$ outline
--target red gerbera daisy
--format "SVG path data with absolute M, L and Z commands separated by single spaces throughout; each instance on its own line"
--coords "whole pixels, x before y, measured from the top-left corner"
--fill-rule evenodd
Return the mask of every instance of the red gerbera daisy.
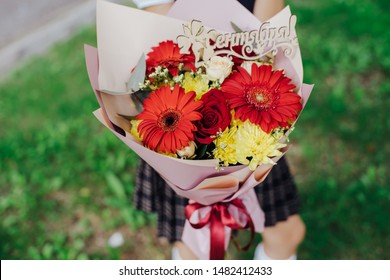
M 249 120 L 254 124 L 260 125 L 263 131 L 267 133 L 278 127 L 290 127 L 292 122 L 296 120 L 298 114 L 302 108 L 301 97 L 293 91 L 296 87 L 290 83 L 291 79 L 285 76 L 282 70 L 273 71 L 271 65 L 264 65 L 258 66 L 252 63 L 252 76 L 243 67 L 238 67 L 238 72 L 233 73 L 222 85 L 222 90 L 226 95 L 227 100 L 230 107 L 235 110 L 235 117 L 243 121 Z
M 184 67 L 188 68 L 196 72 L 195 61 L 195 56 L 192 54 L 182 54 L 181 55 L 179 45 L 170 40 L 167 41 L 160 42 L 158 46 L 152 48 L 152 51 L 147 54 L 148 57 L 146 61 L 148 74 L 149 73 L 153 72 L 155 67 L 160 66 L 168 68 L 169 72 L 174 76 L 178 75 L 178 67 L 180 63 L 183 63 Z
M 144 110 L 137 116 L 137 120 L 142 120 L 138 126 L 138 130 L 143 140 L 144 144 L 154 151 L 174 153 L 179 149 L 188 146 L 190 141 L 194 140 L 194 133 L 197 129 L 194 122 L 201 119 L 203 115 L 195 110 L 202 108 L 202 102 L 194 100 L 196 93 L 192 91 L 187 93 L 177 84 L 172 91 L 169 86 L 165 86 L 151 93 L 149 97 L 143 102 Z

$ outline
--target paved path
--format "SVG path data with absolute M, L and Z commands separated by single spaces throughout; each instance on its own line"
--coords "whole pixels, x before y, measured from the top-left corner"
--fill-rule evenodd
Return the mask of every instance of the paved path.
M 96 0 L 0 0 L 0 79 L 6 75 L 8 71 L 22 64 L 25 59 L 33 55 L 41 53 L 48 49 L 52 44 L 67 37 L 81 26 L 87 24 L 91 24 L 95 21 L 96 5 Z M 130 3 L 130 1 L 110 0 L 112 2 L 123 2 Z

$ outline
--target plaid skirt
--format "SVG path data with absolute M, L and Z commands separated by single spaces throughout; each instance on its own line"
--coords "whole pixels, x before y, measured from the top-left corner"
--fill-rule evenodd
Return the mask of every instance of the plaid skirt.
M 185 221 L 184 209 L 189 200 L 176 194 L 165 182 L 156 171 L 141 159 L 140 159 L 137 172 L 134 198 L 136 208 L 148 212 L 157 212 L 158 237 L 165 237 L 170 243 L 181 239 Z M 265 214 L 265 226 L 272 226 L 281 221 L 285 221 L 290 216 L 298 213 L 299 200 L 296 186 L 291 175 L 285 158 L 283 156 L 273 168 L 265 181 L 254 188 L 261 207 Z

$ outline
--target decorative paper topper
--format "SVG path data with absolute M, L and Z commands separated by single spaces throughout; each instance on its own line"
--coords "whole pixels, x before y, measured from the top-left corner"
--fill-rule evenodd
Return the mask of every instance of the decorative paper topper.
M 295 15 L 292 15 L 289 20 L 289 24 L 285 26 L 272 27 L 269 22 L 263 23 L 258 30 L 246 31 L 231 33 L 220 34 L 215 30 L 206 31 L 201 21 L 194 20 L 187 25 L 183 25 L 184 35 L 177 36 L 177 41 L 182 52 L 188 54 L 191 47 L 195 57 L 196 67 L 201 65 L 201 61 L 205 62 L 209 60 L 214 56 L 223 55 L 230 57 L 234 56 L 244 60 L 257 60 L 268 54 L 276 55 L 280 48 L 287 57 L 293 57 L 298 46 L 298 41 L 295 29 L 297 19 Z

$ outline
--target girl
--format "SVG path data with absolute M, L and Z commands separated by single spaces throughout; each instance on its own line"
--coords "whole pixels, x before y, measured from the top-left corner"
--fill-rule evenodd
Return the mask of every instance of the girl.
M 296 259 L 296 252 L 305 235 L 305 226 L 298 213 L 299 204 L 298 193 L 284 156 L 273 169 L 264 182 L 254 188 L 261 206 L 265 214 L 265 229 L 262 235 L 262 242 L 256 247 L 254 259 Z M 140 159 L 136 180 L 135 202 L 137 208 L 149 212 L 156 211 L 158 218 L 158 236 L 167 238 L 169 242 L 174 243 L 172 254 L 172 259 L 196 259 L 195 255 L 180 241 L 185 221 L 184 210 L 189 201 L 185 198 L 178 196 L 152 168 Z M 285 6 L 283 0 L 240 0 L 239 2 L 243 5 L 262 21 L 265 21 L 274 15 Z M 156 13 L 165 14 L 173 4 L 174 0 L 133 0 L 138 7 Z

